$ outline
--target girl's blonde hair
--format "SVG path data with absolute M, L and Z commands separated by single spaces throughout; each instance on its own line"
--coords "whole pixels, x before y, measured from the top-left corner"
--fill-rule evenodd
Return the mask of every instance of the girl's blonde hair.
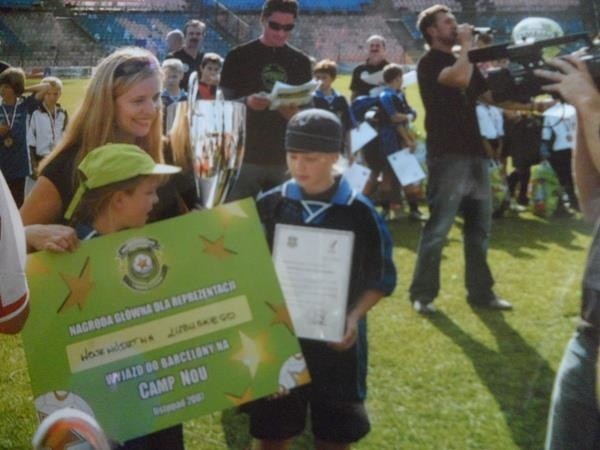
M 82 102 L 70 121 L 61 140 L 40 166 L 40 171 L 60 153 L 75 146 L 77 150 L 74 167 L 78 167 L 82 159 L 93 149 L 111 142 L 117 142 L 115 124 L 116 108 L 115 104 L 116 98 L 123 94 L 139 82 L 154 76 L 160 80 L 160 64 L 152 53 L 144 49 L 136 47 L 126 47 L 117 50 L 102 60 L 98 66 L 88 85 Z M 163 162 L 162 145 L 162 113 L 159 102 L 157 106 L 159 111 L 147 136 L 136 138 L 135 143 L 144 150 L 157 162 Z M 72 176 L 76 182 L 76 172 Z

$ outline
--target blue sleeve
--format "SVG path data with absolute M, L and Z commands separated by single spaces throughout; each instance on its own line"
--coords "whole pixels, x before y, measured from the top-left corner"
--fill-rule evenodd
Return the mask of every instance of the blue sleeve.
M 387 115 L 391 117 L 398 112 L 394 103 L 394 95 L 389 92 L 385 91 L 379 95 L 379 101 L 380 105 Z

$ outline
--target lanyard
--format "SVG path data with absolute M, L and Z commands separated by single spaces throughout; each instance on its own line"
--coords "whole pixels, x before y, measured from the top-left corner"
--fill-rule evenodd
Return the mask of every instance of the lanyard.
M 50 122 L 52 137 L 52 146 L 55 142 L 56 140 L 55 134 L 56 118 L 57 111 L 55 106 L 54 113 L 54 114 L 48 109 L 44 103 L 42 103 L 44 110 L 48 113 Z
M 12 115 L 12 120 L 9 116 L 4 106 L 4 104 L 1 105 L 2 111 L 7 123 L 9 130 L 11 130 L 14 124 L 17 113 L 17 111 L 18 101 L 14 106 L 13 114 Z

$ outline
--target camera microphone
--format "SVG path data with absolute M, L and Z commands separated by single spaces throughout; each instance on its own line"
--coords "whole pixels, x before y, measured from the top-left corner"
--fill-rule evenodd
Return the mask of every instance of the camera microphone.
M 492 34 L 496 32 L 496 30 L 490 27 L 474 27 L 473 30 L 473 34 L 476 35 L 488 35 Z

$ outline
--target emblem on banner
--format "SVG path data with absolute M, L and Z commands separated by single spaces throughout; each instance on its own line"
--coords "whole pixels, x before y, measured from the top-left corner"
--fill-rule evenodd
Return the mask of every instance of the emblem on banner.
M 123 281 L 130 288 L 137 291 L 145 291 L 154 288 L 162 283 L 166 276 L 168 268 L 160 261 L 160 244 L 155 239 L 137 237 L 128 241 L 118 249 L 118 254 L 121 264 L 121 270 L 124 274 Z

